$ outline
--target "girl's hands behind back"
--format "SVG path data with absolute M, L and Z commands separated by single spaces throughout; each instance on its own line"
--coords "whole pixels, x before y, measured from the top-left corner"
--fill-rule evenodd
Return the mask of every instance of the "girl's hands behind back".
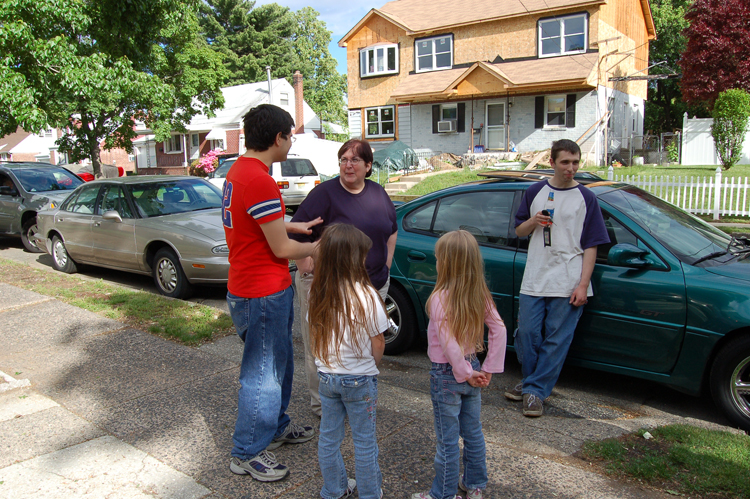
M 482 388 L 489 385 L 489 381 L 485 375 L 485 374 L 477 371 L 473 371 L 471 377 L 466 381 L 473 387 Z

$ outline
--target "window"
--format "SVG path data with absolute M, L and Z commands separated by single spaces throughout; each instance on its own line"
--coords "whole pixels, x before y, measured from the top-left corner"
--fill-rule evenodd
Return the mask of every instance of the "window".
M 455 120 L 458 118 L 457 113 L 457 103 L 451 104 L 441 104 L 441 120 Z
M 164 151 L 167 153 L 178 153 L 182 152 L 182 135 L 172 135 L 170 138 L 164 141 Z
M 576 15 L 558 18 L 540 20 L 538 23 L 538 35 L 539 57 L 549 57 L 570 54 L 585 53 L 587 45 L 587 14 Z
M 403 224 L 405 230 L 429 232 L 437 236 L 459 229 L 468 231 L 481 243 L 507 245 L 515 235 L 510 233 L 512 229 L 511 218 L 515 192 L 510 190 L 501 192 L 475 192 L 446 197 L 440 200 L 439 204 L 431 203 L 421 207 L 405 216 Z
M 598 263 L 606 264 L 609 251 L 614 245 L 622 243 L 628 243 L 637 246 L 639 245 L 637 238 L 617 220 L 611 217 L 608 213 L 603 211 L 602 213 L 607 231 L 611 242 L 607 244 L 601 244 L 597 246 L 597 259 Z
M 279 104 L 285 106 L 289 105 L 289 94 L 287 93 L 280 93 L 280 99 Z
M 452 56 L 453 52 L 452 41 L 452 34 L 420 40 L 415 41 L 416 67 L 416 72 L 422 72 L 445 69 L 450 69 L 452 66 Z
M 575 122 L 576 94 L 557 94 L 555 95 L 540 96 L 535 98 L 535 128 L 539 129 L 546 128 L 554 129 L 559 128 L 575 128 Z
M 391 137 L 395 136 L 395 110 L 394 106 L 381 106 L 383 107 L 369 108 L 366 109 L 367 122 L 366 125 L 366 138 Z
M 379 45 L 360 50 L 360 73 L 361 77 L 376 76 L 386 74 L 398 74 L 398 45 L 394 44 L 388 45 Z
M 199 145 L 199 134 L 191 134 L 191 142 L 193 147 L 198 147 Z
M 76 199 L 64 208 L 67 211 L 84 214 L 93 214 L 95 209 L 95 205 L 99 192 L 99 187 L 97 184 L 96 186 L 86 187 L 82 189 Z
M 124 219 L 129 219 L 133 218 L 131 209 L 121 187 L 119 186 L 107 186 L 103 196 L 99 212 L 102 216 L 106 211 L 116 211 Z

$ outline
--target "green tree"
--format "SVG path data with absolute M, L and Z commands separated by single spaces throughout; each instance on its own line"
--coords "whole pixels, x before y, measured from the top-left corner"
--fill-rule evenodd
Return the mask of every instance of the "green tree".
M 711 129 L 716 149 L 724 169 L 728 170 L 739 161 L 742 153 L 743 143 L 747 132 L 750 119 L 750 94 L 742 89 L 731 89 L 720 93 L 715 101 L 712 114 L 713 122 Z
M 96 176 L 100 173 L 100 145 L 103 140 L 105 149 L 120 147 L 131 152 L 136 119 L 143 121 L 156 132 L 157 140 L 165 139 L 171 130 L 184 130 L 184 126 L 196 113 L 208 113 L 224 104 L 220 89 L 225 73 L 220 58 L 197 35 L 196 0 L 102 0 L 83 2 L 65 2 L 58 0 L 5 0 L 0 6 L 0 24 L 3 28 L 0 44 L 1 63 L 0 76 L 4 82 L 0 87 L 0 133 L 10 133 L 20 126 L 29 131 L 37 131 L 46 125 L 67 129 L 58 143 L 61 151 L 69 154 L 71 160 L 91 159 Z
M 346 77 L 336 72 L 336 62 L 327 48 L 331 40 L 331 33 L 314 9 L 307 7 L 295 12 L 274 3 L 255 7 L 255 2 L 250 0 L 205 0 L 200 9 L 200 25 L 208 44 L 221 55 L 231 75 L 228 81 L 230 86 L 261 81 L 266 78 L 265 66 L 271 66 L 273 77 L 283 77 L 292 84 L 292 74 L 298 69 L 304 76 L 303 87 L 305 99 L 322 120 L 342 124 L 347 122 L 343 96 L 346 90 Z

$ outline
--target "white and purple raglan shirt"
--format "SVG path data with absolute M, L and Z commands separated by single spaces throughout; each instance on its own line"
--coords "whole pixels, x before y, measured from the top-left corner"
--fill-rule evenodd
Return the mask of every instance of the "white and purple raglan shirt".
M 543 227 L 537 226 L 530 236 L 528 255 L 520 292 L 526 295 L 541 297 L 569 297 L 580 283 L 582 270 L 583 254 L 585 249 L 610 242 L 596 195 L 589 189 L 580 184 L 566 189 L 558 189 L 551 186 L 547 180 L 532 185 L 524 194 L 514 222 L 517 227 L 541 210 L 553 208 L 551 232 L 551 245 L 545 248 L 543 238 Z M 587 296 L 593 296 L 591 284 L 589 284 Z

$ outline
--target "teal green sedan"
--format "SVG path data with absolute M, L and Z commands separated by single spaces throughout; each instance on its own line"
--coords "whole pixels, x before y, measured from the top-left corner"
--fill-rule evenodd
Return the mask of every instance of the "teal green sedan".
M 576 179 L 597 194 L 611 242 L 598 248 L 597 263 L 592 279 L 595 296 L 588 301 L 566 361 L 570 364 L 633 376 L 663 383 L 692 396 L 709 388 L 716 403 L 733 423 L 750 431 L 750 241 L 735 238 L 634 186 L 606 181 L 580 172 Z M 500 314 L 508 325 L 517 323 L 519 290 L 527 255 L 528 240 L 515 236 L 514 217 L 525 189 L 547 176 L 543 174 L 501 174 L 496 178 L 478 181 L 432 193 L 397 207 L 398 237 L 391 273 L 391 285 L 386 303 L 393 323 L 386 337 L 386 353 L 396 354 L 405 350 L 416 336 L 425 334 L 428 320 L 424 307 L 436 281 L 434 247 L 439 235 L 461 228 L 472 233 L 479 242 L 485 263 L 485 276 Z

